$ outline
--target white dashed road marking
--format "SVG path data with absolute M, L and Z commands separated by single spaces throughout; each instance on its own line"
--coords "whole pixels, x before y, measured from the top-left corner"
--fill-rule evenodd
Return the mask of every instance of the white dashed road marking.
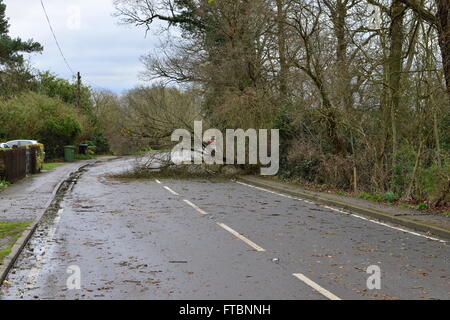
M 341 299 L 329 291 L 325 289 L 313 281 L 302 274 L 297 273 L 292 275 L 294 276 L 308 285 L 317 291 L 324 296 L 331 300 L 341 300 Z
M 262 252 L 267 251 L 242 235 L 237 232 L 223 223 L 217 223 L 218 225 L 235 236 L 236 237 L 244 242 L 253 248 L 257 251 Z
M 204 215 L 207 215 L 208 213 L 197 206 L 193 203 L 188 200 L 184 199 L 186 200 L 182 200 L 186 203 L 200 213 Z
M 164 186 L 164 188 L 173 194 L 177 196 L 179 196 L 179 194 L 168 187 L 166 186 Z

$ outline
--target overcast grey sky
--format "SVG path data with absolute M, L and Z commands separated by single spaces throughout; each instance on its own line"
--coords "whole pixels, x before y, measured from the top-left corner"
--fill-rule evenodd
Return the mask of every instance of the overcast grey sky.
M 131 26 L 118 25 L 118 18 L 112 16 L 114 8 L 111 0 L 43 0 L 54 30 L 64 53 L 74 72 L 80 71 L 84 79 L 118 93 L 131 88 L 140 83 L 138 76 L 143 67 L 139 60 L 141 56 L 149 52 L 154 52 L 160 44 L 156 33 L 149 33 L 146 38 L 144 30 Z M 66 79 L 72 79 L 71 74 L 60 55 L 49 28 L 39 0 L 4 0 L 7 7 L 7 15 L 10 19 L 10 32 L 12 36 L 19 36 L 23 39 L 33 38 L 44 46 L 43 54 L 32 54 L 31 59 L 32 65 L 41 70 L 49 70 Z

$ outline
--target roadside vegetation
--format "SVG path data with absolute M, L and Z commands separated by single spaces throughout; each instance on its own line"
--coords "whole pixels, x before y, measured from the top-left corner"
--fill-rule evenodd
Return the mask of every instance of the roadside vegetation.
M 169 22 L 168 28 L 177 28 L 182 36 L 176 38 L 170 32 L 160 50 L 165 54 L 149 54 L 143 58 L 144 66 L 143 77 L 149 79 L 159 78 L 168 83 L 178 83 L 200 109 L 198 113 L 183 112 L 207 123 L 211 127 L 223 130 L 230 128 L 278 128 L 281 136 L 281 167 L 278 178 L 298 182 L 303 185 L 322 185 L 371 200 L 395 203 L 402 199 L 414 207 L 448 210 L 450 199 L 450 54 L 447 40 L 450 33 L 446 0 L 417 2 L 398 0 L 240 1 L 228 0 L 196 1 L 156 0 L 143 3 L 116 0 L 117 15 L 123 23 L 144 27 L 142 31 L 158 27 L 154 21 Z M 126 106 L 140 115 L 138 123 L 130 122 L 126 132 L 136 140 L 164 138 L 166 134 L 163 128 L 170 128 L 174 121 L 179 126 L 179 118 L 152 117 L 154 108 L 164 106 L 168 111 L 174 102 L 163 95 L 159 100 L 140 103 L 139 92 L 130 92 Z M 164 3 L 174 9 L 170 11 L 159 10 Z M 189 121 L 181 121 L 182 127 L 190 131 Z M 145 91 L 157 93 L 153 87 Z
M 433 202 L 428 200 L 417 200 L 412 198 L 408 198 L 398 194 L 389 191 L 385 192 L 364 192 L 344 189 L 326 184 L 318 184 L 298 177 L 296 178 L 285 178 L 278 176 L 270 178 L 279 181 L 285 182 L 299 186 L 307 190 L 345 197 L 351 197 L 361 199 L 380 204 L 396 206 L 403 208 L 431 212 L 448 216 L 450 216 L 450 208 L 447 202 L 439 206 L 435 206 Z
M 11 251 L 12 247 L 17 240 L 25 229 L 31 224 L 27 222 L 22 223 L 6 222 L 0 222 L 0 264 L 2 264 L 3 260 Z
M 44 163 L 42 167 L 42 170 L 51 170 L 57 167 L 64 165 L 66 163 L 58 162 L 53 162 L 51 163 Z
M 61 158 L 64 144 L 88 143 L 90 148 L 86 159 L 96 154 L 137 155 L 145 156 L 155 150 L 171 150 L 170 136 L 175 129 L 186 129 L 192 133 L 194 120 L 203 120 L 206 129 L 251 128 L 279 129 L 281 139 L 279 179 L 295 181 L 303 185 L 319 185 L 365 199 L 393 203 L 402 201 L 419 209 L 437 208 L 440 212 L 448 211 L 450 200 L 450 57 L 448 41 L 450 30 L 446 0 L 415 2 L 403 0 L 280 0 L 256 1 L 224 0 L 197 1 L 159 0 L 141 1 L 115 0 L 117 18 L 123 23 L 143 27 L 134 32 L 160 30 L 154 23 L 158 19 L 170 29 L 176 28 L 177 32 L 160 32 L 163 44 L 157 54 L 149 53 L 143 57 L 142 79 L 153 81 L 151 85 L 137 87 L 120 95 L 82 85 L 78 100 L 76 84 L 45 71 L 30 69 L 21 54 L 42 51 L 42 47 L 31 40 L 12 47 L 3 5 L 0 0 L 0 50 L 0 97 L 0 141 L 24 136 L 44 142 L 48 158 Z M 145 166 L 136 168 L 134 175 L 156 175 Z M 170 170 L 170 174 L 182 175 L 179 168 Z M 252 168 L 243 167 L 243 172 L 252 172 Z M 160 9 L 170 6 L 170 11 Z
M 98 119 L 95 110 L 94 91 L 88 86 L 82 84 L 78 87 L 76 83 L 60 78 L 50 72 L 33 69 L 25 59 L 24 54 L 42 53 L 43 47 L 32 39 L 26 40 L 10 37 L 8 20 L 5 15 L 6 5 L 0 0 L 0 142 L 18 139 L 30 139 L 37 140 L 45 145 L 46 159 L 52 159 L 62 157 L 64 152 L 62 148 L 66 145 L 77 145 L 81 143 L 87 143 L 95 147 L 95 153 L 109 153 L 109 146 L 97 124 Z
M 4 180 L 0 180 L 0 191 L 5 189 L 11 184 L 8 181 Z

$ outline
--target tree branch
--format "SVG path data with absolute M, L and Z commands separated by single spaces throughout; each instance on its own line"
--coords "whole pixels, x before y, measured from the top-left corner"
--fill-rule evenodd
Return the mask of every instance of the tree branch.
M 421 18 L 429 23 L 434 26 L 437 27 L 438 23 L 438 21 L 436 17 L 433 13 L 429 11 L 424 8 L 423 7 L 419 1 L 415 0 L 397 0 L 399 1 L 406 5 L 406 6 L 412 10 L 421 17 Z

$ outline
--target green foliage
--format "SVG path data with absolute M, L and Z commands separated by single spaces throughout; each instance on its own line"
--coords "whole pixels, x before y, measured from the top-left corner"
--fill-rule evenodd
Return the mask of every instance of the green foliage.
M 394 193 L 390 192 L 385 192 L 387 193 L 384 193 L 383 197 L 385 201 L 391 203 L 395 201 L 396 199 L 396 197 Z
M 401 32 L 413 22 L 411 15 L 404 15 L 397 1 L 386 1 L 386 10 L 403 19 L 387 19 L 383 26 L 388 32 L 384 35 L 361 39 L 359 32 L 352 32 L 352 27 L 366 29 L 371 13 L 364 14 L 359 5 L 339 8 L 339 2 L 330 3 L 325 11 L 314 1 L 307 1 L 284 8 L 281 1 L 177 0 L 172 1 L 174 10 L 168 12 L 150 0 L 148 6 L 142 6 L 140 1 L 116 0 L 117 13 L 125 23 L 149 28 L 158 19 L 179 27 L 188 46 L 170 45 L 163 49 L 166 57 L 147 56 L 143 59 L 146 69 L 144 75 L 150 78 L 160 77 L 170 82 L 191 82 L 201 88 L 199 105 L 203 105 L 202 115 L 213 128 L 267 128 L 271 126 L 280 130 L 280 177 L 303 179 L 349 190 L 353 187 L 378 195 L 364 194 L 366 198 L 389 202 L 397 201 L 396 196 L 412 196 L 421 183 L 424 196 L 435 194 L 439 200 L 448 189 L 442 169 L 428 168 L 438 162 L 436 154 L 448 152 L 450 148 L 450 116 L 447 91 L 443 85 L 442 66 L 434 49 L 438 47 L 439 30 L 427 30 L 418 28 L 414 34 L 415 44 L 424 50 L 413 50 L 409 56 L 402 55 L 402 46 L 409 38 Z M 158 112 L 150 111 L 132 118 L 126 132 L 130 135 L 152 139 L 155 135 L 152 131 L 171 121 L 140 121 L 147 118 L 153 119 Z M 290 54 L 292 43 L 301 43 L 294 55 Z M 330 41 L 330 37 L 337 29 L 341 30 L 336 41 Z M 355 44 L 345 48 L 346 54 L 342 55 L 340 43 Z M 341 21 L 328 11 L 339 12 L 345 19 Z M 400 75 L 402 65 L 413 71 Z M 135 94 L 127 105 L 127 114 L 135 98 Z M 266 37 L 267 32 L 274 29 L 280 31 Z M 141 105 L 149 105 L 148 95 Z M 128 137 L 123 145 L 132 145 Z M 168 137 L 170 130 L 161 133 Z M 313 21 L 321 23 L 312 26 Z
M 94 153 L 99 154 L 106 154 L 110 152 L 110 148 L 108 140 L 104 137 L 102 133 L 96 133 L 92 138 L 92 140 L 84 142 L 91 148 L 90 150 L 94 151 Z M 88 150 L 89 151 L 89 147 Z
M 421 203 L 417 205 L 414 207 L 416 210 L 423 210 L 427 208 L 428 207 L 427 203 Z
M 54 98 L 59 98 L 64 102 L 68 104 L 77 105 L 77 85 L 68 81 L 68 80 L 59 78 L 55 75 L 49 72 L 42 72 L 38 74 L 36 82 L 38 89 L 40 93 L 48 96 Z M 80 92 L 80 105 L 83 111 L 90 113 L 92 112 L 93 105 L 91 97 L 91 90 L 88 86 L 81 85 Z
M 23 232 L 30 224 L 29 222 L 18 223 L 10 222 L 4 222 L 0 221 L 0 266 L 5 256 L 6 256 L 11 252 L 11 248 Z
M 10 65 L 6 66 L 0 70 L 0 96 L 5 98 L 9 98 L 13 97 L 22 92 L 35 89 L 36 85 L 34 81 L 34 76 L 31 69 L 27 65 L 23 64 L 24 65 Z
M 80 154 L 79 153 L 80 158 L 78 159 L 84 159 L 84 155 L 85 157 L 87 154 L 88 158 L 89 158 L 95 155 L 97 150 L 97 148 L 93 141 L 86 141 L 83 143 L 88 145 L 86 146 L 88 146 L 86 151 L 86 155 Z
M 447 111 L 444 115 L 441 122 L 440 130 L 442 133 L 442 141 L 441 139 L 442 146 L 445 151 L 450 151 L 450 106 Z
M 0 190 L 6 189 L 10 184 L 10 182 L 5 180 L 0 180 Z
M 3 0 L 0 0 L 0 65 L 19 65 L 23 64 L 24 59 L 22 53 L 42 52 L 43 48 L 40 44 L 31 40 L 23 41 L 19 38 L 12 38 L 8 35 L 9 31 L 9 25 L 8 20 L 5 14 L 6 10 L 6 6 L 3 2 Z
M 357 195 L 358 198 L 371 201 L 378 202 L 385 202 L 390 203 L 394 202 L 397 198 L 394 193 L 390 192 L 386 192 L 382 194 L 373 194 L 366 192 L 362 192 Z
M 81 154 L 75 154 L 75 159 L 78 160 L 85 160 L 92 159 L 94 154 L 94 153 L 89 154 L 89 153 L 85 155 Z
M 63 155 L 63 145 L 73 144 L 83 129 L 82 122 L 86 121 L 82 116 L 77 114 L 75 108 L 63 103 L 60 99 L 51 98 L 35 93 L 26 93 L 14 99 L 9 100 L 0 104 L 0 122 L 2 125 L 0 128 L 0 137 L 5 140 L 22 139 L 34 139 L 40 141 L 45 145 L 47 158 L 57 157 Z
M 400 193 L 407 188 L 410 181 L 411 181 L 413 168 L 414 168 L 416 157 L 416 152 L 412 147 L 408 145 L 404 145 L 398 150 L 397 155 L 397 160 L 396 165 L 393 170 L 392 179 L 392 189 L 397 192 Z
M 289 114 L 291 106 L 289 105 L 284 105 L 283 107 L 279 108 L 275 117 L 273 127 L 280 130 L 280 137 L 282 137 L 286 139 L 291 138 L 295 130 L 294 126 L 292 124 Z
M 69 142 L 74 140 L 74 139 L 81 131 L 81 127 L 79 123 L 74 118 L 69 115 L 64 115 L 58 118 L 48 119 L 44 121 L 44 131 L 43 136 L 48 135 L 47 140 L 51 138 L 49 137 L 51 136 L 58 140 L 62 137 L 66 137 L 66 144 L 69 144 Z
M 319 163 L 317 159 L 306 159 L 290 164 L 282 171 L 281 176 L 284 178 L 296 177 L 300 177 L 310 182 L 314 181 L 315 177 L 317 173 L 317 167 Z
M 358 198 L 362 199 L 376 202 L 380 202 L 384 199 L 382 195 L 376 194 L 371 194 L 366 192 L 362 192 L 357 195 Z
M 44 142 L 47 147 L 47 151 L 50 157 L 61 156 L 64 145 L 69 145 L 73 143 L 82 130 L 81 126 L 75 116 L 71 115 L 62 115 L 54 119 L 46 120 L 41 128 L 41 131 L 39 132 L 40 140 Z
M 87 151 L 87 155 L 90 156 L 94 156 L 96 154 L 96 150 L 97 150 L 95 146 L 88 146 Z
M 9 25 L 7 17 L 5 15 L 6 5 L 0 0 L 0 97 L 11 97 L 22 91 L 33 89 L 33 76 L 28 65 L 24 62 L 23 53 L 41 52 L 43 48 L 39 43 L 32 41 L 34 40 L 23 41 L 19 38 L 11 38 L 9 35 Z
M 450 157 L 448 156 L 443 159 L 442 167 L 435 164 L 428 168 L 423 168 L 419 171 L 417 184 L 418 190 L 418 197 L 422 199 L 428 199 L 431 201 L 450 201 Z
M 45 146 L 43 144 L 39 144 L 39 150 L 37 154 L 37 167 L 39 171 L 43 168 L 44 163 L 45 159 Z
M 42 167 L 43 170 L 51 170 L 57 167 L 64 165 L 64 163 L 56 162 L 54 163 L 44 163 Z
M 286 105 L 280 108 L 279 108 L 273 122 L 274 129 L 279 129 L 280 139 L 280 168 L 281 176 L 285 178 L 292 177 L 290 176 L 294 175 L 296 170 L 289 170 L 289 166 L 287 156 L 289 145 L 289 141 L 292 137 L 294 130 L 293 126 L 289 117 L 289 107 L 290 106 Z

